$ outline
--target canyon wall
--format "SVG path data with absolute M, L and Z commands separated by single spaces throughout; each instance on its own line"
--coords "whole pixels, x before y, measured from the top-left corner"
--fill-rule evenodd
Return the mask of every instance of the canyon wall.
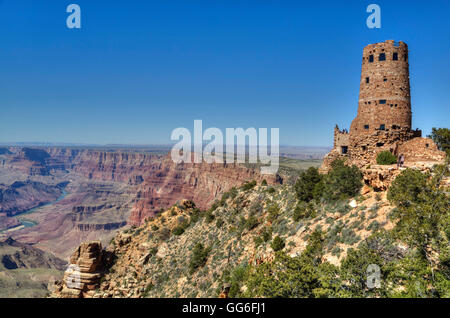
M 150 170 L 144 181 L 137 196 L 138 200 L 131 212 L 130 223 L 134 225 L 139 225 L 147 216 L 153 216 L 156 211 L 171 206 L 179 200 L 184 199 L 192 200 L 201 209 L 205 209 L 209 207 L 214 200 L 219 198 L 224 193 L 234 187 L 238 187 L 247 181 L 256 180 L 259 184 L 264 178 L 270 184 L 283 182 L 280 177 L 276 175 L 261 175 L 258 170 L 247 168 L 241 165 L 235 164 L 209 164 L 205 163 L 195 164 L 175 164 L 168 156 L 154 169 Z
M 269 184 L 281 183 L 281 177 L 274 175 L 263 176 L 259 173 L 259 169 L 248 168 L 239 164 L 208 164 L 204 162 L 199 164 L 175 164 L 168 155 L 146 153 L 137 151 L 121 150 L 108 151 L 100 149 L 86 149 L 56 147 L 25 151 L 20 148 L 10 149 L 12 159 L 5 163 L 20 170 L 32 169 L 35 171 L 42 170 L 44 175 L 60 170 L 69 172 L 96 182 L 115 182 L 130 186 L 128 191 L 134 191 L 135 200 L 128 223 L 135 225 L 140 224 L 142 220 L 160 210 L 168 207 L 182 199 L 193 200 L 199 208 L 204 209 L 208 208 L 212 202 L 233 187 L 237 187 L 248 181 L 255 180 L 260 182 L 265 178 Z M 79 227 L 81 231 L 97 227 L 87 224 Z M 108 228 L 114 228 L 123 224 L 115 223 L 108 224 Z M 77 211 L 81 212 L 93 212 L 91 211 Z

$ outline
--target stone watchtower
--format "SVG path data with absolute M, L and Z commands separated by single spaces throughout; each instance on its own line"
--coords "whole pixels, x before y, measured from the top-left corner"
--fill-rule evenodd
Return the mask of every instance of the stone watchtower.
M 403 130 L 407 131 L 411 130 L 411 105 L 408 54 L 408 48 L 406 44 L 402 42 L 396 43 L 392 40 L 381 43 L 372 44 L 365 47 L 363 51 L 361 78 L 360 84 L 359 103 L 357 116 L 353 121 L 351 125 L 350 132 L 351 136 L 365 135 L 372 134 L 377 131 L 392 131 Z
M 432 141 L 424 138 L 416 139 L 421 136 L 421 130 L 411 130 L 411 124 L 412 118 L 410 88 L 408 46 L 403 42 L 397 42 L 389 40 L 381 43 L 371 44 L 363 49 L 361 76 L 358 108 L 357 115 L 351 124 L 350 131 L 339 129 L 337 125 L 334 131 L 334 148 L 324 159 L 323 170 L 327 170 L 331 162 L 338 158 L 349 159 L 348 163 L 355 164 L 360 167 L 374 163 L 378 153 L 382 151 L 387 150 L 397 155 L 402 151 L 402 147 L 408 142 L 415 138 L 414 143 L 423 144 L 425 148 L 436 147 Z M 431 157 L 426 154 L 430 151 L 425 149 L 420 157 Z

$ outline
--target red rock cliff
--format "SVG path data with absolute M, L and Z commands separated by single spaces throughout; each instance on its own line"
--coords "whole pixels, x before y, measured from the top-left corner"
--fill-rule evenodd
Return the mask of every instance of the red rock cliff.
M 138 225 L 145 218 L 152 215 L 158 210 L 172 205 L 181 199 L 193 200 L 200 208 L 205 209 L 217 198 L 234 186 L 239 186 L 246 181 L 253 180 L 260 182 L 265 178 L 269 184 L 281 181 L 278 176 L 270 175 L 263 176 L 256 170 L 236 164 L 175 164 L 169 156 L 131 152 L 109 152 L 97 150 L 83 150 L 59 148 L 46 149 L 57 166 L 62 166 L 91 179 L 121 182 L 125 182 L 133 185 L 141 184 L 136 198 L 136 202 L 131 212 L 130 223 Z
M 205 163 L 197 164 L 175 164 L 169 157 L 165 157 L 159 166 L 149 172 L 145 178 L 138 195 L 138 200 L 131 212 L 130 223 L 137 225 L 141 223 L 146 217 L 154 215 L 155 211 L 160 209 L 169 207 L 181 199 L 186 199 L 194 201 L 197 206 L 202 209 L 208 208 L 214 200 L 233 187 L 242 185 L 243 182 L 254 180 L 260 182 L 265 178 L 269 184 L 282 181 L 277 175 L 261 175 L 258 170 L 247 168 L 241 165 L 235 164 L 209 164 Z

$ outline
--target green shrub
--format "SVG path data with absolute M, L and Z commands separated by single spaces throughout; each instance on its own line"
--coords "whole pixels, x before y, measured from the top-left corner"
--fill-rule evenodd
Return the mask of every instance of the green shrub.
M 363 185 L 362 180 L 362 174 L 360 170 L 355 166 L 350 167 L 344 164 L 343 160 L 335 160 L 332 164 L 332 168 L 329 172 L 324 179 L 323 184 L 323 189 L 322 198 L 326 201 L 335 201 L 341 199 L 346 199 L 354 196 L 358 194 Z
M 264 242 L 268 242 L 272 237 L 272 228 L 270 227 L 265 227 L 262 233 L 262 239 Z
M 202 243 L 197 243 L 194 247 L 192 255 L 190 260 L 189 267 L 190 274 L 192 274 L 199 268 L 204 266 L 207 260 L 209 252 L 210 252 L 210 248 L 205 248 Z
M 367 227 L 367 230 L 374 231 L 375 231 L 379 230 L 381 226 L 379 222 L 375 220 Z
M 206 213 L 205 218 L 206 216 L 205 220 L 206 218 L 207 223 L 211 223 L 215 218 L 215 217 L 212 211 L 210 210 L 209 209 Z
M 201 218 L 203 213 L 197 208 L 195 208 L 190 216 L 190 224 L 194 224 Z
M 254 243 L 256 247 L 257 247 L 263 243 L 263 240 L 261 236 L 258 236 L 254 237 Z
M 224 223 L 223 219 L 219 218 L 218 218 L 216 222 L 216 227 L 218 228 L 222 228 L 222 227 Z
M 262 186 L 267 186 L 268 184 L 266 180 L 267 179 L 263 179 L 261 183 Z
M 447 152 L 448 155 L 450 155 L 450 129 L 446 128 L 438 128 L 438 129 L 433 127 L 431 136 L 428 136 L 432 138 L 432 139 L 436 144 L 440 150 Z
M 304 201 L 309 202 L 314 198 L 314 189 L 316 185 L 322 180 L 322 176 L 319 174 L 318 169 L 314 167 L 311 167 L 301 173 L 296 182 L 294 188 L 296 192 L 297 197 L 300 201 Z
M 241 190 L 246 191 L 247 191 L 255 187 L 257 183 L 254 179 L 253 181 L 245 183 L 241 186 Z
M 389 151 L 383 151 L 377 154 L 376 160 L 377 164 L 382 165 L 389 165 L 397 163 L 397 159 L 395 155 L 394 155 Z
M 270 205 L 267 211 L 269 215 L 268 217 L 268 221 L 271 222 L 275 221 L 279 215 L 280 213 L 280 209 L 278 204 L 276 203 L 274 203 Z
M 271 246 L 272 248 L 275 252 L 278 251 L 282 250 L 285 246 L 285 242 L 284 239 L 283 239 L 278 236 L 276 236 L 273 240 Z
M 298 222 L 299 220 L 307 218 L 311 218 L 315 217 L 317 213 L 312 203 L 299 202 L 296 206 L 293 216 L 294 221 Z
M 238 192 L 236 188 L 234 187 L 232 187 L 229 191 L 223 194 L 221 199 L 218 205 L 223 206 L 225 205 L 226 200 L 230 199 L 234 199 L 237 196 Z
M 153 289 L 154 285 L 150 282 L 145 288 L 143 295 L 144 298 L 148 296 L 149 292 Z
M 419 171 L 411 169 L 406 169 L 399 175 L 396 178 L 392 183 L 387 196 L 388 200 L 394 203 L 399 206 L 409 206 L 414 203 L 418 203 L 420 200 L 420 194 L 426 189 L 427 185 L 427 177 Z
M 183 234 L 185 230 L 185 228 L 184 227 L 180 225 L 180 226 L 175 227 L 173 230 L 173 234 L 178 236 Z
M 245 228 L 250 231 L 259 225 L 259 223 L 258 219 L 254 216 L 251 216 L 246 220 L 245 224 Z
M 268 187 L 267 192 L 267 193 L 272 194 L 276 192 L 276 191 L 274 187 Z

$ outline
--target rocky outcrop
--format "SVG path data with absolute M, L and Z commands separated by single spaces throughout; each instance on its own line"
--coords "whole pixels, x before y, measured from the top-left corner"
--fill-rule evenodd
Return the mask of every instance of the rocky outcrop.
M 362 170 L 364 183 L 372 188 L 376 191 L 383 191 L 387 190 L 390 185 L 397 175 L 401 173 L 401 170 L 396 168 L 397 167 L 393 165 L 387 166 L 380 165 L 376 165 L 369 168 Z
M 386 191 L 395 179 L 401 172 L 407 168 L 409 168 L 421 171 L 422 173 L 426 173 L 431 172 L 433 167 L 437 163 L 433 161 L 429 161 L 427 162 L 407 162 L 404 167 L 398 168 L 397 165 L 371 165 L 365 168 L 361 169 L 363 176 L 364 183 L 372 188 L 376 191 Z
M 100 242 L 86 242 L 81 244 L 71 257 L 69 266 L 64 275 L 63 282 L 57 282 L 54 294 L 55 297 L 70 298 L 75 298 L 88 297 L 92 295 L 94 290 L 99 287 L 99 281 L 103 267 L 103 254 L 102 247 Z

